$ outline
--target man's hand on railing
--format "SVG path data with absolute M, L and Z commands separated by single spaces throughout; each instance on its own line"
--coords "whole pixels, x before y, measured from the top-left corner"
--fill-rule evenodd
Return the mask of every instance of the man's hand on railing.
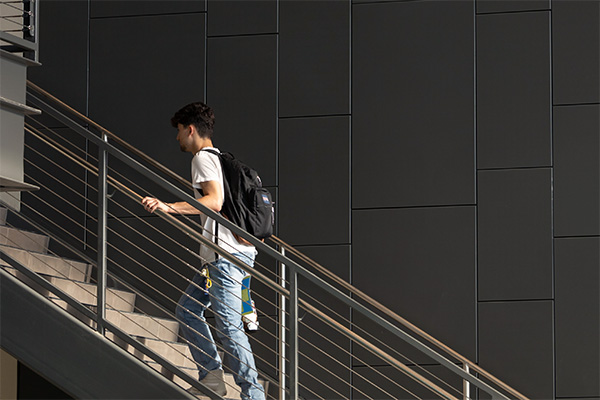
M 142 200 L 142 204 L 146 210 L 147 211 L 151 213 L 154 213 L 157 209 L 166 213 L 172 212 L 173 211 L 171 207 L 170 207 L 165 203 L 156 198 L 150 197 L 144 197 Z

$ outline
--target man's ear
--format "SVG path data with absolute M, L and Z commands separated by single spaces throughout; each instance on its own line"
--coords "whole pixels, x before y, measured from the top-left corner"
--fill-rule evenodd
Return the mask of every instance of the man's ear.
M 192 136 L 195 133 L 197 133 L 197 131 L 196 127 L 192 124 L 191 124 L 186 128 L 189 129 L 188 134 L 187 132 L 188 136 Z

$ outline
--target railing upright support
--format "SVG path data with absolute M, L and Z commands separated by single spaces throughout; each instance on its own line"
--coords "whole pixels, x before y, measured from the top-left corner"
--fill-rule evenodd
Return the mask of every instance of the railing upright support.
M 471 391 L 470 382 L 464 378 L 463 383 L 463 399 L 466 400 L 471 400 Z M 463 366 L 465 372 L 470 373 L 470 369 L 468 364 L 465 363 Z
M 286 341 L 287 337 L 286 332 L 286 297 L 282 293 L 279 303 L 280 308 L 279 317 L 279 360 L 278 364 L 279 370 L 279 400 L 284 400 L 287 398 L 286 391 Z M 287 288 L 286 279 L 286 265 L 280 262 L 280 283 L 282 288 Z M 282 255 L 285 255 L 285 250 L 283 247 L 281 250 Z
M 108 153 L 104 147 L 100 146 L 99 150 L 98 181 L 98 233 L 97 256 L 97 329 L 100 334 L 104 335 L 105 331 L 106 307 L 105 308 L 107 269 L 106 255 L 107 247 L 106 243 L 107 223 L 107 175 Z M 108 141 L 107 135 L 102 135 L 104 143 Z
M 289 343 L 289 353 L 288 357 L 290 364 L 289 376 L 290 386 L 290 399 L 294 400 L 298 399 L 298 386 L 299 382 L 298 365 L 298 301 L 298 275 L 296 270 L 294 267 L 290 267 L 290 275 L 289 279 L 290 285 L 290 317 L 289 328 L 290 332 Z

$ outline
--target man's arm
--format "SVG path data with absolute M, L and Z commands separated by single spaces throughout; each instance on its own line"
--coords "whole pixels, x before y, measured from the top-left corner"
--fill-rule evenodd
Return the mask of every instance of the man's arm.
M 146 197 L 142 200 L 142 204 L 146 210 L 152 213 L 158 210 L 162 211 L 166 213 L 193 215 L 202 213 L 190 204 L 186 202 L 165 203 L 153 197 Z M 196 200 L 215 212 L 220 212 L 222 205 L 222 198 L 223 198 L 221 186 L 217 181 L 209 181 L 200 183 L 204 196 Z

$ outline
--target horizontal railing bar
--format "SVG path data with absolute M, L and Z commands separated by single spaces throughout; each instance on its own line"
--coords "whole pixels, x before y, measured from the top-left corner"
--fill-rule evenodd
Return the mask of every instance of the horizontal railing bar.
M 8 42 L 16 45 L 24 49 L 34 51 L 38 51 L 38 44 L 34 42 L 26 40 L 10 34 L 0 31 L 0 40 Z
M 0 16 L 1 19 L 10 19 L 27 17 L 31 17 L 33 15 L 30 11 L 26 11 L 21 14 L 15 15 L 10 15 Z M 22 22 L 21 25 L 23 25 Z

